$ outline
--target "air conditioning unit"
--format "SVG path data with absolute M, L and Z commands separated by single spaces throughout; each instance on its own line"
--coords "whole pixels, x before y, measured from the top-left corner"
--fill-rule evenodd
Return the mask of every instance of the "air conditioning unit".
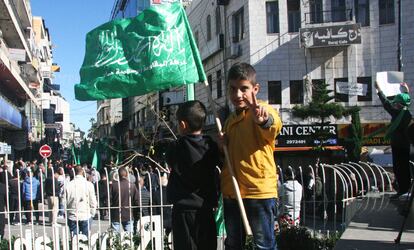
M 241 54 L 241 47 L 239 43 L 232 43 L 230 47 L 229 56 L 229 58 L 233 59 L 239 57 Z

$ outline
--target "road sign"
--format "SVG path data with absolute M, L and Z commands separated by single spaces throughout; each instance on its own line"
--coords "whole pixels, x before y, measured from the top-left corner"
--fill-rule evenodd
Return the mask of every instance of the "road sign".
M 51 156 L 52 152 L 52 150 L 49 145 L 45 144 L 41 146 L 39 150 L 39 153 L 43 158 L 47 158 Z
M 57 129 L 61 127 L 61 124 L 57 123 L 53 123 L 55 124 L 44 124 L 44 127 L 47 129 Z

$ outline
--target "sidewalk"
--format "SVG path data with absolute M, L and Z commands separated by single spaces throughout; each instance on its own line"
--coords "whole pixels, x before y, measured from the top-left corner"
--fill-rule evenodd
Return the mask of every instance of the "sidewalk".
M 397 236 L 404 218 L 400 213 L 407 205 L 406 201 L 390 201 L 389 197 L 393 194 L 378 195 L 380 194 L 370 194 L 369 197 L 359 201 L 361 204 L 361 208 L 353 218 L 336 245 L 335 250 L 367 250 L 376 249 L 380 250 L 397 249 L 414 249 L 414 210 L 411 206 L 410 214 L 408 219 L 399 245 L 395 244 L 394 240 Z

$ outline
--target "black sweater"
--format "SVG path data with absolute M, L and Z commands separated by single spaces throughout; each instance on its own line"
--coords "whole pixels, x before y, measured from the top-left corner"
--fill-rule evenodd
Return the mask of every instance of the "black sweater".
M 169 203 L 173 204 L 175 209 L 191 210 L 200 209 L 209 209 L 217 206 L 216 172 L 216 168 L 219 164 L 219 157 L 218 146 L 209 136 L 203 135 L 187 135 L 181 137 L 176 141 L 171 144 L 167 153 L 167 162 L 172 169 L 167 188 L 167 195 Z

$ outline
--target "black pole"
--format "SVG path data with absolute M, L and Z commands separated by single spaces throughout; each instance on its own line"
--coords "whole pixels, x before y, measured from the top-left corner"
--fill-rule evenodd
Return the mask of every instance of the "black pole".
M 403 66 L 402 57 L 402 35 L 401 28 L 402 24 L 401 17 L 401 1 L 403 0 L 398 0 L 398 48 L 397 52 L 398 60 L 398 71 L 402 71 Z

